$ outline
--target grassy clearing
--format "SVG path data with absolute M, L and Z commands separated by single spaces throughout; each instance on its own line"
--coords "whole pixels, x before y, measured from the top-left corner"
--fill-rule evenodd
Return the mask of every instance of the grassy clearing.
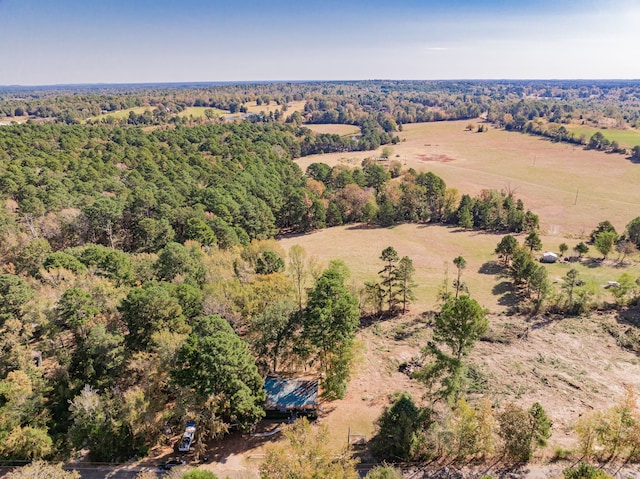
M 351 136 L 360 134 L 360 129 L 356 126 L 351 125 L 335 124 L 305 124 L 304 126 L 317 133 L 333 134 L 337 134 L 341 136 Z
M 640 145 L 640 131 L 632 129 L 623 130 L 611 129 L 593 128 L 576 125 L 565 125 L 565 127 L 576 135 L 584 135 L 588 139 L 597 132 L 602 133 L 609 141 L 616 141 L 621 145 L 630 148 L 636 145 Z
M 144 105 L 143 107 L 137 107 L 121 110 L 114 111 L 88 118 L 87 121 L 92 121 L 101 120 L 106 118 L 111 117 L 118 120 L 128 118 L 130 112 L 134 112 L 136 114 L 141 114 L 148 110 L 151 111 L 155 108 Z
M 399 134 L 402 141 L 394 147 L 394 159 L 400 160 L 406 169 L 411 167 L 419 171 L 432 171 L 443 178 L 449 187 L 457 188 L 461 193 L 476 194 L 483 189 L 509 189 L 525 202 L 525 206 L 540 216 L 542 229 L 548 234 L 574 238 L 588 233 L 601 221 L 608 219 L 621 232 L 630 220 L 640 215 L 640 198 L 637 193 L 637 186 L 640 182 L 640 168 L 620 155 L 612 155 L 567 144 L 551 142 L 543 138 L 493 129 L 481 134 L 464 130 L 469 121 L 406 124 Z M 315 155 L 296 160 L 303 170 L 312 162 L 323 162 L 332 165 L 347 162 L 356 165 L 365 158 L 378 155 L 380 152 L 358 152 Z
M 262 105 L 257 105 L 255 101 L 251 101 L 253 102 L 248 102 L 244 105 L 247 109 L 247 113 L 251 113 L 258 114 L 263 113 L 268 114 L 271 112 L 275 112 L 275 110 L 281 110 L 282 106 L 275 103 L 276 102 L 271 102 L 267 105 L 263 103 Z M 285 117 L 292 114 L 296 111 L 303 111 L 305 103 L 305 100 L 295 101 L 288 104 L 287 111 L 284 112 Z
M 214 117 L 218 117 L 222 115 L 228 114 L 230 112 L 223 110 L 214 108 L 206 107 L 187 107 L 177 115 L 180 117 L 188 117 L 190 116 L 194 118 L 205 118 L 205 110 L 213 110 L 214 114 Z
M 382 250 L 388 246 L 394 246 L 400 257 L 407 256 L 412 259 L 416 270 L 415 278 L 417 299 L 411 310 L 418 313 L 437 308 L 438 302 L 437 295 L 447 273 L 451 283 L 457 271 L 451 260 L 461 254 L 468 262 L 461 278 L 468 286 L 472 296 L 493 313 L 505 312 L 511 304 L 509 300 L 509 280 L 499 275 L 493 263 L 497 258 L 493 251 L 503 236 L 440 226 L 431 226 L 406 224 L 391 228 L 369 228 L 354 226 L 346 226 L 322 230 L 312 234 L 280 239 L 280 243 L 287 251 L 293 244 L 299 244 L 311 255 L 316 255 L 323 265 L 336 258 L 344 261 L 350 269 L 352 285 L 360 286 L 366 281 L 376 280 L 383 264 L 379 259 Z M 559 290 L 562 277 L 572 268 L 577 269 L 585 282 L 595 293 L 597 299 L 614 300 L 609 291 L 603 288 L 607 281 L 614 280 L 626 271 L 635 277 L 640 276 L 640 263 L 627 261 L 624 267 L 618 266 L 611 261 L 606 264 L 570 263 L 558 263 L 547 266 L 550 281 L 558 283 L 554 286 Z M 552 236 L 542 236 L 544 250 L 558 251 L 558 245 L 565 240 Z M 566 243 L 572 248 L 579 242 L 570 240 Z M 593 248 L 590 254 L 597 255 Z M 523 236 L 518 240 L 523 243 Z

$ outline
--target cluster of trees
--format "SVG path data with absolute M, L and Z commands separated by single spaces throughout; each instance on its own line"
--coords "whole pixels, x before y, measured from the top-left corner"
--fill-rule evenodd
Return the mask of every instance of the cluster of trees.
M 400 311 L 404 314 L 408 306 L 415 298 L 413 291 L 414 286 L 413 277 L 415 270 L 412 260 L 406 256 L 400 258 L 395 248 L 389 246 L 382 251 L 380 260 L 384 262 L 384 268 L 379 272 L 380 281 L 365 282 L 364 297 L 361 306 L 361 311 L 366 311 L 371 307 L 371 313 L 378 316 L 382 314 L 386 305 L 386 310 L 390 315 Z
M 531 459 L 536 447 L 545 445 L 551 434 L 551 422 L 540 403 L 535 403 L 526 409 L 513 403 L 508 403 L 498 411 L 494 411 L 489 401 L 483 401 L 474 406 L 461 398 L 451 407 L 437 411 L 432 408 L 417 406 L 409 393 L 401 393 L 395 397 L 378 419 L 376 436 L 372 440 L 372 451 L 378 459 L 390 462 L 422 461 L 445 458 L 462 462 L 474 459 L 488 459 L 498 455 L 515 462 L 525 462 Z
M 330 445 L 328 428 L 324 425 L 314 428 L 303 418 L 286 428 L 284 432 L 285 442 L 281 444 L 268 446 L 265 462 L 260 466 L 260 478 L 265 479 L 331 479 L 335 478 L 354 479 L 361 477 L 356 468 L 357 462 L 347 448 L 336 452 Z M 391 466 L 385 465 L 372 468 L 365 477 L 369 479 L 403 479 L 401 471 Z
M 496 247 L 495 252 L 498 256 L 503 267 L 503 273 L 513 281 L 513 288 L 523 305 L 529 304 L 532 312 L 538 312 L 545 301 L 548 308 L 556 312 L 571 314 L 583 314 L 596 305 L 593 302 L 594 291 L 580 278 L 579 270 L 572 267 L 562 279 L 559 292 L 554 293 L 549 281 L 546 268 L 536 260 L 534 253 L 542 249 L 541 241 L 536 231 L 532 231 L 525 237 L 522 246 L 513 235 L 505 235 Z M 630 221 L 621 235 L 617 233 L 614 226 L 608 221 L 603 221 L 590 233 L 588 242 L 581 241 L 573 246 L 574 256 L 569 260 L 581 262 L 590 249 L 589 244 L 602 255 L 601 259 L 594 261 L 604 261 L 614 251 L 618 253 L 617 264 L 623 264 L 627 256 L 637 251 L 640 246 L 640 217 Z M 620 307 L 632 303 L 638 300 L 638 279 L 634 279 L 629 273 L 624 272 L 618 277 L 615 285 L 609 290 Z M 561 259 L 568 251 L 569 245 L 561 242 L 559 249 Z
M 628 387 L 622 398 L 612 407 L 603 411 L 595 411 L 580 418 L 574 427 L 579 439 L 579 450 L 583 457 L 609 461 L 613 459 L 622 459 L 626 461 L 637 461 L 640 454 L 640 413 L 637 403 L 637 397 L 632 388 Z
M 110 461 L 147 453 L 152 446 L 164 440 L 167 424 L 179 428 L 187 418 L 198 421 L 201 441 L 224 434 L 231 424 L 245 431 L 263 417 L 263 378 L 266 373 L 311 366 L 321 377 L 322 392 L 326 398 L 343 397 L 349 376 L 355 333 L 359 325 L 358 300 L 344 286 L 348 271 L 342 263 L 333 262 L 323 271 L 298 247 L 292 248 L 286 270 L 282 252 L 274 241 L 255 241 L 243 249 L 226 250 L 210 249 L 195 242 L 169 243 L 157 253 L 132 254 L 93 243 L 56 252 L 34 249 L 21 255 L 22 274 L 5 273 L 0 275 L 0 333 L 3 339 L 0 354 L 0 433 L 2 457 L 18 460 L 65 456 L 71 449 L 87 449 L 93 460 Z
M 514 198 L 513 192 L 484 190 L 475 198 L 460 194 L 456 188 L 448 188 L 444 180 L 431 172 L 417 172 L 413 169 L 403 170 L 400 162 L 395 159 L 384 165 L 375 160 L 365 159 L 360 167 L 350 167 L 343 165 L 331 167 L 322 163 L 313 163 L 306 169 L 307 187 L 315 192 L 325 206 L 324 220 L 328 227 L 354 222 L 362 222 L 387 226 L 402 222 L 424 222 L 456 224 L 465 229 L 477 228 L 485 230 L 518 232 L 539 228 L 539 217 L 525 209 L 522 200 Z
M 356 137 L 344 137 L 337 134 L 318 134 L 314 135 L 309 132 L 305 137 L 301 144 L 301 155 L 306 156 L 316 154 L 339 152 L 360 151 L 374 150 L 382 145 L 399 143 L 399 137 L 393 135 L 392 131 L 385 131 L 381 125 L 375 120 L 370 120 L 361 126 L 361 134 Z
M 47 240 L 54 250 L 88 242 L 92 242 L 133 252 L 156 252 L 171 241 L 195 240 L 207 245 L 217 245 L 225 248 L 248 243 L 251 239 L 271 237 L 284 225 L 299 224 L 314 205 L 314 194 L 305 188 L 303 174 L 290 158 L 299 155 L 299 138 L 291 128 L 277 125 L 257 125 L 246 123 L 183 128 L 146 133 L 134 128 L 92 127 L 49 125 L 22 125 L 0 129 L 0 150 L 2 154 L 0 193 L 4 199 L 11 199 L 11 212 L 3 209 L 0 216 L 8 228 Z M 298 218 L 291 218 L 292 201 L 298 201 L 304 209 Z M 4 241 L 4 255 L 15 240 Z

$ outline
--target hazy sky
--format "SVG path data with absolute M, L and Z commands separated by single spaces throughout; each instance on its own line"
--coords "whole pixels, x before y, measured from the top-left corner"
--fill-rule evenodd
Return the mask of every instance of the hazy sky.
M 179 82 L 210 81 L 365 79 L 468 79 L 611 78 L 640 79 L 640 0 L 318 0 L 0 0 L 0 85 L 21 84 Z

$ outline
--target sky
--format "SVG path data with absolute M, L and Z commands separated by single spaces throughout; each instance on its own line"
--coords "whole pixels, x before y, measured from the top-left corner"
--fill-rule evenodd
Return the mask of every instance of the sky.
M 0 0 L 0 85 L 26 85 L 235 81 L 410 79 L 640 79 L 640 0 L 226 0 Z

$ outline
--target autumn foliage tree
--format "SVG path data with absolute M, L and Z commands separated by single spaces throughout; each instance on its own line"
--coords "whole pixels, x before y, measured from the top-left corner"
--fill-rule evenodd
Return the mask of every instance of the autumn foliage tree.
M 309 423 L 306 418 L 302 418 L 286 428 L 284 432 L 285 442 L 281 444 L 274 444 L 267 448 L 266 457 L 260 468 L 260 478 L 265 479 L 333 479 L 337 478 L 346 479 L 357 479 L 359 475 L 355 468 L 357 461 L 351 457 L 348 451 L 344 450 L 337 453 L 330 447 L 329 432 L 326 426 L 316 426 Z

